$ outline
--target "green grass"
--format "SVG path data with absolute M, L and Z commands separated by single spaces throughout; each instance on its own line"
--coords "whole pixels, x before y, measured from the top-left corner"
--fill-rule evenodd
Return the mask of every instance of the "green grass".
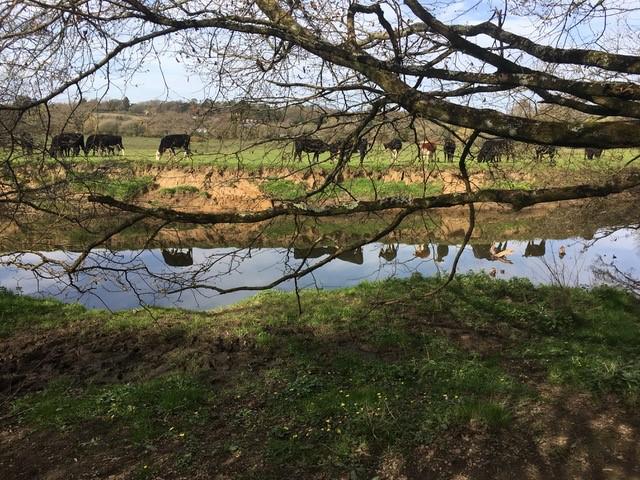
M 268 180 L 260 184 L 261 191 L 275 199 L 288 200 L 299 198 L 305 195 L 306 191 L 304 185 L 294 181 L 285 179 L 276 179 L 272 180 Z
M 9 313 L 16 333 L 24 334 L 30 326 L 51 328 L 72 323 L 78 328 L 103 331 L 105 336 L 125 334 L 131 339 L 155 335 L 151 351 L 142 350 L 134 363 L 127 367 L 135 380 L 95 384 L 92 378 L 55 376 L 44 390 L 14 399 L 12 410 L 23 423 L 48 431 L 81 432 L 89 426 L 99 432 L 110 432 L 124 443 L 156 449 L 171 445 L 172 461 L 188 472 L 197 472 L 199 458 L 237 458 L 239 471 L 248 478 L 283 478 L 294 474 L 310 476 L 319 470 L 332 478 L 353 470 L 365 479 L 373 477 L 376 460 L 390 451 L 408 456 L 454 432 L 479 427 L 504 436 L 517 427 L 522 410 L 542 400 L 512 371 L 534 373 L 528 382 L 557 384 L 567 389 L 591 393 L 596 402 L 601 395 L 614 395 L 635 406 L 640 400 L 640 302 L 622 291 L 606 288 L 590 290 L 535 287 L 527 280 L 500 281 L 481 274 L 460 276 L 436 297 L 424 296 L 442 280 L 417 276 L 331 291 L 301 291 L 303 313 L 299 316 L 295 294 L 269 291 L 238 304 L 208 314 L 159 309 L 95 315 L 84 309 L 3 294 L 0 298 L 1 311 Z M 166 345 L 172 345 L 157 376 L 144 362 L 158 354 L 153 347 Z M 466 348 L 438 327 L 472 336 Z M 148 459 L 138 465 L 140 472 L 163 470 Z M 498 343 L 492 350 L 482 349 L 488 339 Z M 44 320 L 57 311 L 59 322 Z
M 179 195 L 194 194 L 199 192 L 200 190 L 199 188 L 191 185 L 180 185 L 173 187 L 168 187 L 160 189 L 159 194 L 169 196 Z
M 120 200 L 130 200 L 145 193 L 152 187 L 154 182 L 151 176 L 134 177 L 128 176 L 113 178 L 105 176 L 101 174 L 85 174 L 75 174 L 75 176 L 72 180 L 72 186 L 76 191 L 97 193 L 111 196 Z
M 193 141 L 191 147 L 193 154 L 192 160 L 184 159 L 181 152 L 172 158 L 166 153 L 159 163 L 163 165 L 168 165 L 201 166 L 213 166 L 235 169 L 239 168 L 251 171 L 267 168 L 303 168 L 309 165 L 305 153 L 301 162 L 294 162 L 292 158 L 292 142 L 273 142 L 254 146 L 252 141 L 226 140 Z M 554 166 L 550 166 L 546 160 L 539 164 L 533 161 L 531 153 L 517 152 L 515 162 L 506 161 L 496 165 L 478 164 L 474 161 L 469 162 L 471 171 L 484 171 L 495 168 L 509 170 L 543 170 L 550 171 L 563 170 L 578 171 L 584 169 L 599 171 L 608 171 L 622 166 L 638 153 L 633 149 L 615 149 L 604 152 L 601 159 L 589 161 L 584 159 L 583 149 L 560 148 Z M 369 170 L 382 171 L 394 165 L 400 168 L 422 168 L 423 163 L 428 169 L 431 165 L 418 158 L 416 145 L 406 143 L 395 162 L 392 160 L 390 154 L 379 145 L 375 145 L 365 158 L 364 165 Z M 161 138 L 145 137 L 125 137 L 123 141 L 126 155 L 122 157 L 111 157 L 110 161 L 145 163 L 156 164 L 155 155 Z M 441 149 L 437 150 L 440 161 L 435 164 L 440 169 L 457 169 L 461 148 L 459 144 L 454 162 L 442 162 L 443 156 Z M 320 155 L 320 163 L 325 169 L 332 168 L 335 162 L 329 160 L 329 153 Z M 353 168 L 359 167 L 359 157 L 356 153 L 351 159 L 349 165 Z M 102 157 L 89 156 L 89 161 L 99 163 L 105 161 Z
M 69 383 L 63 381 L 55 382 L 42 392 L 26 396 L 15 402 L 13 407 L 15 412 L 21 414 L 23 419 L 42 428 L 52 428 L 62 430 L 74 426 L 89 424 L 98 429 L 109 428 L 120 430 L 135 443 L 145 442 L 159 437 L 184 436 L 186 430 L 206 420 L 205 416 L 200 414 L 200 410 L 206 410 L 211 392 L 195 379 L 183 376 L 170 375 L 143 382 L 102 386 L 74 387 Z
M 98 313 L 90 311 L 78 304 L 64 304 L 56 300 L 42 299 L 37 299 L 13 293 L 0 287 L 0 337 L 6 337 L 17 331 L 26 329 L 33 330 L 61 327 L 71 322 L 82 319 L 86 320 L 91 318 Z

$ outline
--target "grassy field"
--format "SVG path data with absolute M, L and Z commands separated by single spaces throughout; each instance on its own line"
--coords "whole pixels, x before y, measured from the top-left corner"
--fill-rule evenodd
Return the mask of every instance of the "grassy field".
M 303 168 L 309 164 L 304 153 L 302 163 L 292 161 L 292 142 L 272 143 L 254 146 L 252 142 L 241 143 L 237 141 L 220 142 L 216 140 L 204 141 L 193 140 L 191 147 L 193 152 L 192 161 L 183 157 L 181 152 L 173 159 L 167 153 L 159 162 L 163 164 L 173 164 L 189 166 L 209 165 L 225 168 L 240 168 L 250 170 L 269 168 Z M 584 150 L 562 148 L 558 153 L 555 169 L 574 170 L 583 168 L 596 169 L 609 169 L 622 167 L 640 152 L 630 149 L 617 149 L 605 151 L 600 159 L 584 160 Z M 418 151 L 415 145 L 405 144 L 396 161 L 392 161 L 389 152 L 384 150 L 381 145 L 375 144 L 365 159 L 364 165 L 371 170 L 383 170 L 391 166 L 419 168 L 422 162 L 418 157 Z M 137 162 L 156 162 L 155 157 L 160 138 L 138 137 L 126 137 L 123 141 L 126 153 L 122 160 Z M 501 162 L 500 168 L 508 169 L 537 168 L 549 168 L 548 159 L 539 164 L 535 162 L 531 154 L 520 153 L 516 162 Z M 439 159 L 438 166 L 444 169 L 456 169 L 462 147 L 458 146 L 457 154 L 453 163 L 444 162 L 442 150 L 438 150 Z M 329 161 L 329 154 L 321 154 L 320 161 L 325 168 L 330 168 L 334 163 Z M 469 162 L 473 171 L 490 169 L 488 165 Z M 350 166 L 359 167 L 359 157 L 356 153 L 351 159 Z M 101 162 L 101 157 L 89 157 Z
M 613 471 L 621 479 L 637 475 L 640 444 L 640 302 L 623 292 L 605 288 L 591 290 L 533 287 L 527 280 L 498 281 L 482 275 L 460 277 L 439 296 L 424 297 L 440 280 L 419 278 L 370 283 L 343 290 L 301 292 L 302 315 L 293 294 L 266 293 L 231 308 L 201 313 L 172 310 L 136 310 L 112 314 L 1 293 L 0 298 L 1 412 L 0 467 L 11 479 L 44 477 L 62 471 L 66 478 L 227 478 L 465 478 L 595 478 Z

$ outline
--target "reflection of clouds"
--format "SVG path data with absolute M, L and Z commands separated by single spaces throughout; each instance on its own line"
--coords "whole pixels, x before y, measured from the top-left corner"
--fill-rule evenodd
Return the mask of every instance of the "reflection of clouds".
M 15 257 L 2 257 L 5 266 L 0 269 L 0 285 L 29 295 L 54 296 L 66 302 L 80 302 L 90 307 L 107 307 L 114 310 L 137 307 L 141 303 L 159 306 L 177 306 L 194 309 L 205 309 L 236 302 L 241 299 L 254 295 L 255 291 L 242 291 L 221 295 L 207 288 L 261 287 L 297 270 L 304 262 L 307 267 L 327 258 L 326 253 L 311 259 L 294 258 L 294 252 L 285 248 L 256 248 L 250 249 L 218 248 L 212 249 L 192 248 L 193 265 L 168 266 L 160 250 L 94 251 L 83 265 L 83 271 L 70 277 L 60 276 L 60 266 L 50 265 L 36 273 L 7 264 Z M 531 241 L 509 241 L 509 263 L 502 263 L 490 258 L 477 258 L 472 248 L 467 246 L 460 259 L 457 272 L 494 272 L 498 278 L 526 277 L 536 284 L 589 285 L 605 278 L 597 275 L 596 265 L 602 269 L 612 263 L 622 271 L 640 267 L 640 256 L 637 250 L 637 230 L 623 229 L 593 241 L 576 238 L 545 241 L 544 252 L 538 250 L 539 256 L 524 256 L 531 253 Z M 393 277 L 405 278 L 416 273 L 431 276 L 449 272 L 460 247 L 453 244 L 439 250 L 446 255 L 423 258 L 416 256 L 416 245 L 399 244 L 395 257 L 387 261 L 378 255 L 383 244 L 375 243 L 362 247 L 362 263 L 337 259 L 298 281 L 301 287 L 332 288 L 355 285 L 365 280 L 377 280 Z M 53 261 L 71 262 L 77 258 L 77 253 L 55 251 L 44 254 Z M 36 264 L 42 260 L 37 254 L 24 254 L 18 259 L 25 264 Z M 294 281 L 279 284 L 278 289 L 289 290 L 294 289 Z M 203 287 L 170 294 L 185 285 Z M 431 252 L 437 252 L 439 243 L 428 243 Z M 561 246 L 565 246 L 566 254 L 562 259 L 558 253 Z

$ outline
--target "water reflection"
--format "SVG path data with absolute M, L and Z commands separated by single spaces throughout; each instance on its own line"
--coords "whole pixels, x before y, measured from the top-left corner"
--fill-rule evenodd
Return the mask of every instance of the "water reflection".
M 233 303 L 256 292 L 239 290 L 220 296 L 215 289 L 232 289 L 242 286 L 257 289 L 306 266 L 312 265 L 338 252 L 340 248 L 331 244 L 305 247 L 236 249 L 232 248 L 171 248 L 121 251 L 97 250 L 91 253 L 81 271 L 65 279 L 58 264 L 50 263 L 36 275 L 25 268 L 41 263 L 43 255 L 55 262 L 70 262 L 79 257 L 78 253 L 60 251 L 22 254 L 1 257 L 5 266 L 0 269 L 0 285 L 29 295 L 54 296 L 68 302 L 80 302 L 91 307 L 105 307 L 115 310 L 135 307 L 143 304 L 201 309 Z M 624 279 L 627 283 L 640 266 L 637 229 L 625 228 L 613 232 L 604 230 L 592 240 L 578 237 L 557 240 L 539 239 L 525 241 L 507 240 L 472 243 L 461 255 L 458 272 L 482 271 L 498 278 L 527 277 L 535 283 L 560 284 L 571 286 L 610 283 Z M 377 280 L 392 276 L 405 277 L 416 273 L 431 276 L 448 272 L 461 246 L 444 242 L 429 242 L 413 245 L 394 243 L 374 243 L 342 254 L 310 275 L 299 279 L 298 286 L 330 288 L 354 285 L 364 280 Z M 292 280 L 277 285 L 279 289 L 288 290 L 295 288 Z
M 193 265 L 193 249 L 191 248 L 187 249 L 171 248 L 169 249 L 162 249 L 161 253 L 166 265 L 170 266 L 179 267 L 185 267 Z

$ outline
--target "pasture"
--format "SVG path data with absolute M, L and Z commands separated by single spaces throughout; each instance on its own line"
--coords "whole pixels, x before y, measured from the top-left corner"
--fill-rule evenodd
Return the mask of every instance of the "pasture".
M 87 158 L 92 162 L 100 162 L 107 158 L 114 158 L 129 162 L 169 164 L 173 166 L 211 166 L 252 171 L 260 169 L 305 168 L 310 164 L 307 154 L 303 153 L 301 162 L 293 161 L 293 142 L 289 141 L 261 143 L 254 140 L 243 142 L 235 140 L 223 141 L 193 137 L 191 142 L 192 158 L 185 158 L 180 150 L 175 157 L 166 152 L 158 163 L 154 157 L 160 142 L 160 137 L 125 137 L 123 141 L 126 155 L 113 157 L 91 156 Z M 496 164 L 478 164 L 473 157 L 467 161 L 471 171 L 484 171 L 492 169 L 511 170 L 553 169 L 575 171 L 583 169 L 594 170 L 614 170 L 624 167 L 638 155 L 640 151 L 632 149 L 615 149 L 604 151 L 600 159 L 585 160 L 583 149 L 560 148 L 554 165 L 550 165 L 547 157 L 537 163 L 532 147 L 527 152 L 523 147 L 517 146 L 515 161 L 506 160 Z M 397 159 L 393 161 L 389 152 L 378 142 L 372 146 L 364 161 L 364 166 L 369 170 L 380 171 L 394 167 L 419 169 L 424 165 L 436 166 L 440 169 L 458 169 L 459 158 L 462 148 L 458 142 L 453 163 L 445 162 L 441 143 L 437 148 L 437 162 L 428 162 L 420 157 L 418 147 L 414 144 L 404 143 Z M 320 155 L 319 167 L 329 168 L 336 163 L 327 152 Z M 349 166 L 356 168 L 361 164 L 357 152 L 350 159 Z M 474 148 L 471 153 L 477 155 L 478 149 Z

